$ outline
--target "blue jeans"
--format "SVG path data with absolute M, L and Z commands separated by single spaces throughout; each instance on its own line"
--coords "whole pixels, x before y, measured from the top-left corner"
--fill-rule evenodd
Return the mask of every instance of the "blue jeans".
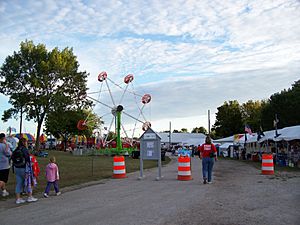
M 206 157 L 205 156 L 202 160 L 202 167 L 203 179 L 207 179 L 209 183 L 210 182 L 212 181 L 212 171 L 214 163 L 214 158 Z
M 59 191 L 58 182 L 58 180 L 53 181 L 55 182 L 49 182 L 48 180 L 46 188 L 44 193 L 49 194 L 50 190 L 50 189 L 53 183 L 53 185 L 56 193 L 60 192 Z
M 14 167 L 14 171 L 16 176 L 16 184 L 15 193 L 20 194 L 22 192 L 23 192 L 25 180 L 25 168 L 18 168 Z

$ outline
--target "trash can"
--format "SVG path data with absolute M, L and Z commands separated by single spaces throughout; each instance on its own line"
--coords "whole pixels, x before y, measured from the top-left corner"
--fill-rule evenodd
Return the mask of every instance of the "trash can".
M 166 151 L 161 151 L 161 160 L 164 161 L 165 161 L 165 157 Z
M 132 151 L 132 158 L 135 159 L 139 159 L 140 153 L 140 151 Z

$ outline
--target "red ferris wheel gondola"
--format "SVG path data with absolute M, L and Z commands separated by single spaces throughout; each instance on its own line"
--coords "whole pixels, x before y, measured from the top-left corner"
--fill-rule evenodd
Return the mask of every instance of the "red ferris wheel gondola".
M 98 76 L 98 81 L 101 82 L 105 80 L 106 80 L 107 76 L 107 73 L 105 71 L 101 72 Z
M 83 120 L 79 120 L 77 124 L 78 131 L 79 130 L 86 130 L 87 129 L 87 125 L 85 121 Z
M 128 74 L 124 79 L 124 82 L 127 84 L 133 81 L 134 77 L 132 74 Z
M 144 96 L 142 98 L 142 103 L 145 104 L 149 103 L 151 100 L 151 95 L 149 94 L 144 94 Z
M 149 128 L 151 128 L 151 123 L 147 121 L 145 123 L 144 122 L 142 127 L 143 131 L 145 131 Z

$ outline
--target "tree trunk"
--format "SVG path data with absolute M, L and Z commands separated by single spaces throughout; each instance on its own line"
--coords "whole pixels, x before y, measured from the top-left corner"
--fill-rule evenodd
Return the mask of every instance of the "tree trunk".
M 42 113 L 39 121 L 38 119 L 37 132 L 36 139 L 35 148 L 37 152 L 40 152 L 40 138 L 39 140 L 41 128 L 45 115 L 43 112 L 43 115 Z

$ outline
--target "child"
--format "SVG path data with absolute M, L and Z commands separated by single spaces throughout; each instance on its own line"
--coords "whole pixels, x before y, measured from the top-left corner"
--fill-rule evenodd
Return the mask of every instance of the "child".
M 61 193 L 59 190 L 58 184 L 59 176 L 58 166 L 57 166 L 55 157 L 53 156 L 51 156 L 49 161 L 50 161 L 46 168 L 46 173 L 47 185 L 44 194 L 43 194 L 45 198 L 47 198 L 49 197 L 49 193 L 52 183 L 53 185 L 57 196 L 61 194 Z

